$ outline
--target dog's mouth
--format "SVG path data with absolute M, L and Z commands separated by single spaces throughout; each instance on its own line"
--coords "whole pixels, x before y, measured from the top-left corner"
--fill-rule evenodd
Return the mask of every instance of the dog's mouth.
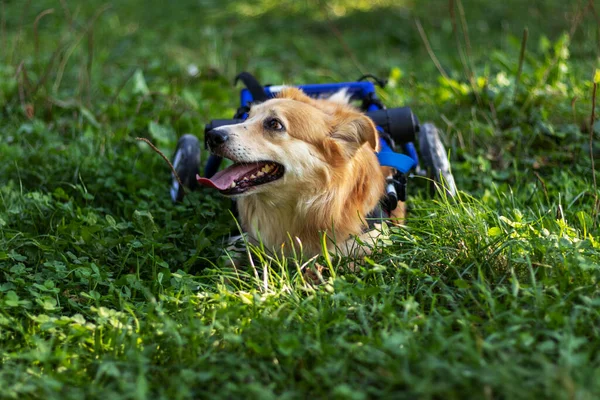
M 200 185 L 215 188 L 225 195 L 235 195 L 243 193 L 256 186 L 262 185 L 280 179 L 284 174 L 284 167 L 280 164 L 270 161 L 261 161 L 250 163 L 236 163 L 225 169 L 217 173 L 211 178 L 196 177 Z

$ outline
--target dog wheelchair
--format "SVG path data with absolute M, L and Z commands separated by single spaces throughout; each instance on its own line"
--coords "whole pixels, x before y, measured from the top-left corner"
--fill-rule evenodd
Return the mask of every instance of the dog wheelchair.
M 447 153 L 440 139 L 438 130 L 431 122 L 420 125 L 418 120 L 409 107 L 386 108 L 376 94 L 376 87 L 369 77 L 382 87 L 386 84 L 371 75 L 367 75 L 355 82 L 297 85 L 304 93 L 313 98 L 326 98 L 345 89 L 351 103 L 360 103 L 359 108 L 375 123 L 380 135 L 380 150 L 377 154 L 380 164 L 394 169 L 394 175 L 386 179 L 386 194 L 382 200 L 384 210 L 394 210 L 399 202 L 406 202 L 408 178 L 415 175 L 430 177 L 430 191 L 435 193 L 436 187 L 443 190 L 449 196 L 453 197 L 457 190 L 448 159 Z M 251 104 L 262 102 L 274 97 L 282 90 L 284 86 L 261 86 L 255 78 L 244 71 L 236 77 L 236 84 L 240 79 L 246 86 L 240 93 L 240 106 L 233 119 L 213 120 L 205 126 L 205 134 L 214 128 L 243 122 L 247 117 Z M 201 147 L 199 139 L 193 135 L 187 134 L 180 138 L 173 157 L 173 166 L 184 186 L 192 190 L 198 187 L 196 176 L 200 170 L 200 159 Z M 222 157 L 211 154 L 205 166 L 203 176 L 210 179 L 218 170 L 222 162 Z M 170 192 L 173 202 L 182 201 L 185 192 L 174 175 Z M 415 141 L 419 142 L 419 153 L 416 149 Z

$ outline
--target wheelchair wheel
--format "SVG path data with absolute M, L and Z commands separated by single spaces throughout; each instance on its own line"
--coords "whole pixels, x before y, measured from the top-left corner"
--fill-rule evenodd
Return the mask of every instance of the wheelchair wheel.
M 179 140 L 174 154 L 172 160 L 173 167 L 179 176 L 184 186 L 191 190 L 197 188 L 198 184 L 196 180 L 196 176 L 199 172 L 200 156 L 201 149 L 199 140 L 196 136 L 189 134 L 184 134 Z M 173 202 L 178 202 L 182 201 L 185 194 L 185 188 L 180 186 L 176 178 L 172 174 L 172 185 L 170 191 L 171 197 Z
M 438 129 L 433 123 L 425 123 L 420 127 L 419 138 L 420 157 L 428 172 L 428 176 L 432 181 L 430 189 L 432 193 L 443 188 L 449 197 L 455 197 L 457 190 L 456 185 L 451 170 L 447 153 L 444 146 L 441 141 Z

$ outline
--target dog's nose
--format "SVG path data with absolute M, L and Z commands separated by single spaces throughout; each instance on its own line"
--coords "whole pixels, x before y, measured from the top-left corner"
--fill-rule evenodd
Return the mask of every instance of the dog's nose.
M 220 129 L 213 129 L 206 133 L 206 141 L 208 145 L 211 149 L 215 149 L 224 143 L 229 139 L 228 133 L 224 130 Z

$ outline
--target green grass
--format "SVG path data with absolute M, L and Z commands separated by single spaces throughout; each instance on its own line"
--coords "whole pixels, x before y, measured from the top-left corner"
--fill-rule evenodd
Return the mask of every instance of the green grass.
M 600 28 L 587 2 L 533 1 L 464 1 L 470 51 L 460 30 L 460 12 L 454 11 L 459 34 L 453 35 L 453 20 L 446 1 L 346 2 L 204 1 L 120 1 L 105 9 L 101 1 L 3 1 L 2 6 L 0 80 L 0 397 L 11 398 L 349 398 L 536 398 L 595 399 L 600 395 L 600 240 L 589 146 L 592 79 L 599 62 Z M 324 260 L 281 259 L 257 250 L 255 265 L 237 271 L 227 267 L 221 238 L 235 226 L 226 200 L 209 191 L 194 193 L 181 205 L 172 205 L 168 196 L 169 170 L 163 161 L 135 136 L 146 136 L 169 154 L 181 133 L 201 133 L 208 119 L 230 117 L 237 106 L 237 89 L 230 80 L 241 70 L 253 71 L 265 83 L 309 83 L 354 80 L 364 71 L 390 78 L 390 85 L 379 93 L 389 106 L 410 105 L 422 120 L 431 120 L 442 128 L 461 195 L 456 201 L 428 195 L 427 182 L 417 177 L 410 182 L 408 228 L 390 230 L 391 242 L 376 255 L 358 262 L 360 272 L 343 272 L 346 261 L 334 258 L 322 285 L 306 284 L 300 271 Z M 415 25 L 418 18 L 449 79 L 444 79 L 432 63 Z M 519 84 L 516 80 L 523 28 L 530 30 Z M 199 69 L 198 77 L 187 74 L 191 63 Z

